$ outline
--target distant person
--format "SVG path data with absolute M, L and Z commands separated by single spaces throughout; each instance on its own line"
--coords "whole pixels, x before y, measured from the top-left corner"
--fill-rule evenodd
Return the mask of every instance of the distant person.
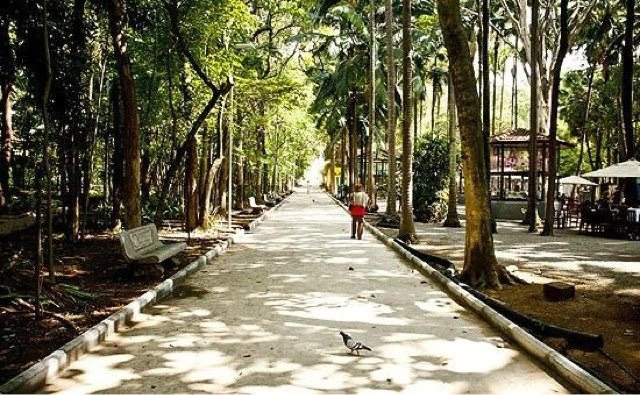
M 363 223 L 365 213 L 370 201 L 369 197 L 366 193 L 362 191 L 362 185 L 359 183 L 354 186 L 355 191 L 349 195 L 349 210 L 352 217 L 351 235 L 351 239 L 355 239 L 356 237 L 360 240 L 362 236 L 364 224 Z
M 311 193 L 310 192 L 310 181 L 308 180 L 306 181 L 307 189 L 307 194 Z
M 597 204 L 597 208 L 601 210 L 606 210 L 610 209 L 610 195 L 609 191 L 604 191 L 601 197 L 598 201 Z
M 621 188 L 618 186 L 616 186 L 612 198 L 612 203 L 615 205 L 620 205 L 624 202 L 623 195 Z

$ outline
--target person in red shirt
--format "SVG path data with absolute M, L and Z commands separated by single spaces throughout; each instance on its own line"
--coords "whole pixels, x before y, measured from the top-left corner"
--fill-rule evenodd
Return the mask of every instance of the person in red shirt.
M 364 224 L 363 223 L 364 215 L 369 204 L 370 199 L 366 193 L 362 191 L 362 185 L 359 183 L 354 186 L 355 191 L 349 195 L 349 210 L 352 218 L 351 235 L 351 239 L 355 239 L 356 237 L 360 240 L 362 236 Z

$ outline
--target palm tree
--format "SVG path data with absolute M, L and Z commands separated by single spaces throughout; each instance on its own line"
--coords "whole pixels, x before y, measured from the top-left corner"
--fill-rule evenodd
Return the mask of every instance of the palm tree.
M 625 39 L 622 56 L 623 62 L 621 102 L 622 100 L 622 113 L 626 150 L 625 155 L 627 160 L 634 158 L 636 154 L 634 133 L 633 120 L 633 53 L 633 40 L 634 18 L 635 0 L 626 0 L 626 10 L 625 31 L 624 35 Z M 627 179 L 625 190 L 625 195 L 627 198 L 627 204 L 636 204 L 638 199 L 637 193 L 636 182 L 632 179 Z
M 398 238 L 408 242 L 417 242 L 417 237 L 413 217 L 412 175 L 413 153 L 413 136 L 411 127 L 412 117 L 412 66 L 411 51 L 412 47 L 411 36 L 411 0 L 403 0 L 402 19 L 402 23 L 403 75 L 403 93 L 402 102 L 403 106 L 402 143 L 403 148 L 402 161 L 402 177 L 401 218 Z
M 456 120 L 454 89 L 451 79 L 448 84 L 448 126 L 449 148 L 449 191 L 447 216 L 443 224 L 444 227 L 461 227 L 461 226 L 458 216 L 457 208 L 456 175 L 457 171 L 456 160 L 457 155 Z
M 396 81 L 396 74 L 394 54 L 394 42 L 393 38 L 394 28 L 394 17 L 393 13 L 392 0 L 385 0 L 385 6 L 386 40 L 386 57 L 387 79 L 387 128 L 388 150 L 388 179 L 386 216 L 397 217 L 396 182 L 396 105 L 395 101 Z
M 530 130 L 529 163 L 528 190 L 528 195 L 526 219 L 529 226 L 529 232 L 536 232 L 538 223 L 537 204 L 537 153 L 537 137 L 539 129 L 539 122 L 538 109 L 539 101 L 538 97 L 539 91 L 539 71 L 536 63 L 532 62 L 530 73 Z M 539 0 L 531 0 L 531 26 L 530 31 L 531 41 L 531 59 L 538 59 L 539 44 L 538 39 L 539 7 Z
M 491 230 L 491 218 L 486 179 L 485 146 L 477 142 L 482 141 L 481 106 L 476 87 L 476 81 L 465 30 L 461 21 L 459 0 L 437 0 L 437 9 L 449 59 L 449 72 L 455 88 L 455 98 L 457 107 L 463 155 L 463 167 L 465 187 L 466 220 L 464 266 L 461 276 L 464 281 L 475 287 L 500 287 L 501 282 L 511 282 L 510 276 L 504 267 L 499 265 L 495 255 Z

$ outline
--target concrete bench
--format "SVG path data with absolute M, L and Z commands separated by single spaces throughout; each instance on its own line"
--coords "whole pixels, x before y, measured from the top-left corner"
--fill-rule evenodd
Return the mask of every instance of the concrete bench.
M 267 207 L 273 207 L 277 204 L 275 200 L 272 200 L 268 198 L 267 194 L 263 194 L 263 200 L 264 202 Z
M 263 211 L 267 208 L 265 205 L 257 204 L 254 197 L 253 196 L 248 198 L 250 207 L 253 211 L 255 213 L 259 213 Z
M 149 224 L 134 229 L 121 231 L 119 236 L 122 253 L 129 262 L 158 264 L 174 256 L 185 249 L 187 244 L 183 242 L 165 244 L 159 241 L 156 226 L 153 224 Z

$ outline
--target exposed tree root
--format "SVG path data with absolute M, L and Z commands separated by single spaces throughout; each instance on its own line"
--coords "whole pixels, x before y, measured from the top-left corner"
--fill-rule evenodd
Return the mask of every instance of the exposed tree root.
M 41 309 L 41 314 L 48 317 L 53 318 L 61 322 L 61 324 L 75 335 L 79 335 L 79 330 L 72 322 L 61 315 L 56 313 L 51 312 Z M 35 313 L 36 309 L 35 306 L 32 305 L 20 298 L 18 298 L 13 301 L 18 305 L 27 308 Z

